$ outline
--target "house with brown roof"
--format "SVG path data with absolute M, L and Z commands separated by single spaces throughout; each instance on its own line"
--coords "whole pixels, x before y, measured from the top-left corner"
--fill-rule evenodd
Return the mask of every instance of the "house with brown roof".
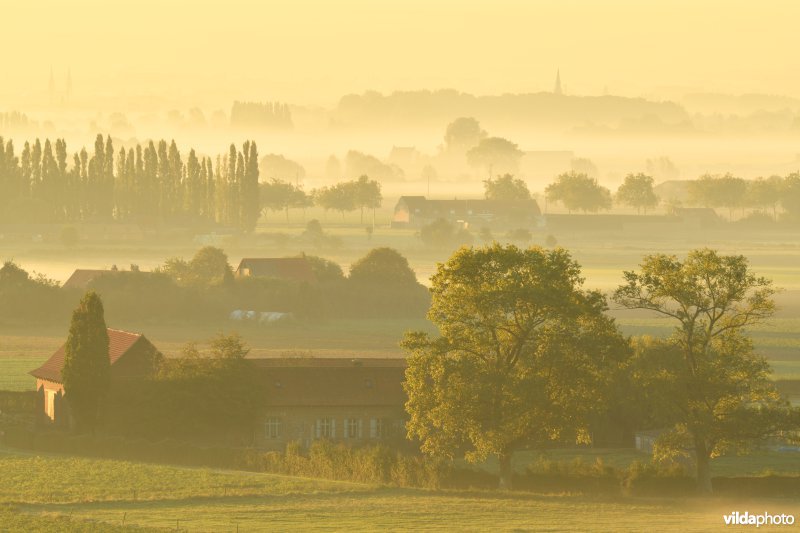
M 79 289 L 83 290 L 87 289 L 92 281 L 113 271 L 112 270 L 92 269 L 76 269 L 70 277 L 66 280 L 62 286 L 65 289 Z
M 300 282 L 315 283 L 317 279 L 314 273 L 310 262 L 304 257 L 291 257 L 289 258 L 243 258 L 240 262 L 236 270 L 236 277 L 257 277 L 272 278 Z
M 112 387 L 114 383 L 122 380 L 139 379 L 152 375 L 161 356 L 155 346 L 141 334 L 108 328 L 110 371 Z M 62 427 L 69 427 L 70 417 L 68 407 L 64 401 L 64 390 L 62 374 L 65 358 L 65 343 L 40 367 L 29 373 L 36 378 L 36 389 L 39 395 L 38 399 L 40 418 L 42 422 Z
M 256 442 L 258 446 L 282 451 L 288 442 L 299 442 L 306 447 L 314 440 L 322 438 L 353 445 L 391 440 L 403 441 L 405 437 L 405 403 L 407 398 L 402 385 L 405 378 L 406 360 L 399 358 L 278 358 L 252 360 L 262 374 L 267 397 L 262 425 L 256 428 Z

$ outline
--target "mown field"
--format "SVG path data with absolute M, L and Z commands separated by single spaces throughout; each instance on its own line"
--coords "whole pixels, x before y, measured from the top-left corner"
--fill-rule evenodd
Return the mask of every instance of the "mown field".
M 0 450 L 0 518 L 4 531 L 111 531 L 131 527 L 159 530 L 200 531 L 364 531 L 387 530 L 449 531 L 723 531 L 722 515 L 739 510 L 797 513 L 797 503 L 784 500 L 735 501 L 731 500 L 597 498 L 579 495 L 551 495 L 473 491 L 441 491 L 404 489 L 265 474 L 163 466 L 119 461 L 19 454 Z

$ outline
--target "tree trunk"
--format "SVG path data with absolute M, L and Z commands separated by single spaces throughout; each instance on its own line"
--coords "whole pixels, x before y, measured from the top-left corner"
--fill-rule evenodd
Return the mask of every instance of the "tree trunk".
M 697 484 L 697 490 L 700 495 L 708 495 L 712 494 L 712 488 L 710 462 L 709 454 L 705 444 L 695 440 L 695 447 L 696 472 Z
M 364 208 L 365 207 L 361 206 L 360 211 L 360 224 L 364 225 L 363 224 L 363 220 Z
M 499 490 L 512 490 L 512 477 L 513 473 L 512 468 L 512 452 L 503 452 L 498 455 L 500 472 L 499 475 Z

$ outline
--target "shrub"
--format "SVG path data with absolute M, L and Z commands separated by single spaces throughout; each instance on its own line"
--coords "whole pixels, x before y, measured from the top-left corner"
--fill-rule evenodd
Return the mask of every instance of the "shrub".
M 623 494 L 633 496 L 679 496 L 695 492 L 696 483 L 692 477 L 688 476 L 684 468 L 678 464 L 660 465 L 635 461 L 625 472 L 622 481 Z

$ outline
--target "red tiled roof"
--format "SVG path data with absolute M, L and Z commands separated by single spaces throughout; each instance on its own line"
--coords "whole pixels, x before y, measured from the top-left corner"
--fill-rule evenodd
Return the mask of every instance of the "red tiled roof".
M 253 359 L 263 374 L 265 380 L 268 405 L 276 407 L 315 406 L 404 406 L 406 395 L 402 387 L 405 376 L 405 359 L 398 359 L 290 358 L 277 359 Z
M 73 289 L 86 289 L 93 280 L 112 271 L 110 270 L 82 269 L 76 269 L 67 281 L 63 284 L 62 288 Z
M 107 331 L 109 338 L 109 354 L 110 364 L 112 365 L 124 355 L 139 339 L 144 337 L 140 334 L 127 332 L 108 328 Z M 63 382 L 61 374 L 64 365 L 65 351 L 65 344 L 64 343 L 42 366 L 28 373 L 37 378 L 59 383 Z
M 316 277 L 311 267 L 310 262 L 303 257 L 295 257 L 293 258 L 243 258 L 237 268 L 237 275 L 244 275 L 244 269 L 248 269 L 251 276 L 285 279 L 312 283 L 316 281 Z

